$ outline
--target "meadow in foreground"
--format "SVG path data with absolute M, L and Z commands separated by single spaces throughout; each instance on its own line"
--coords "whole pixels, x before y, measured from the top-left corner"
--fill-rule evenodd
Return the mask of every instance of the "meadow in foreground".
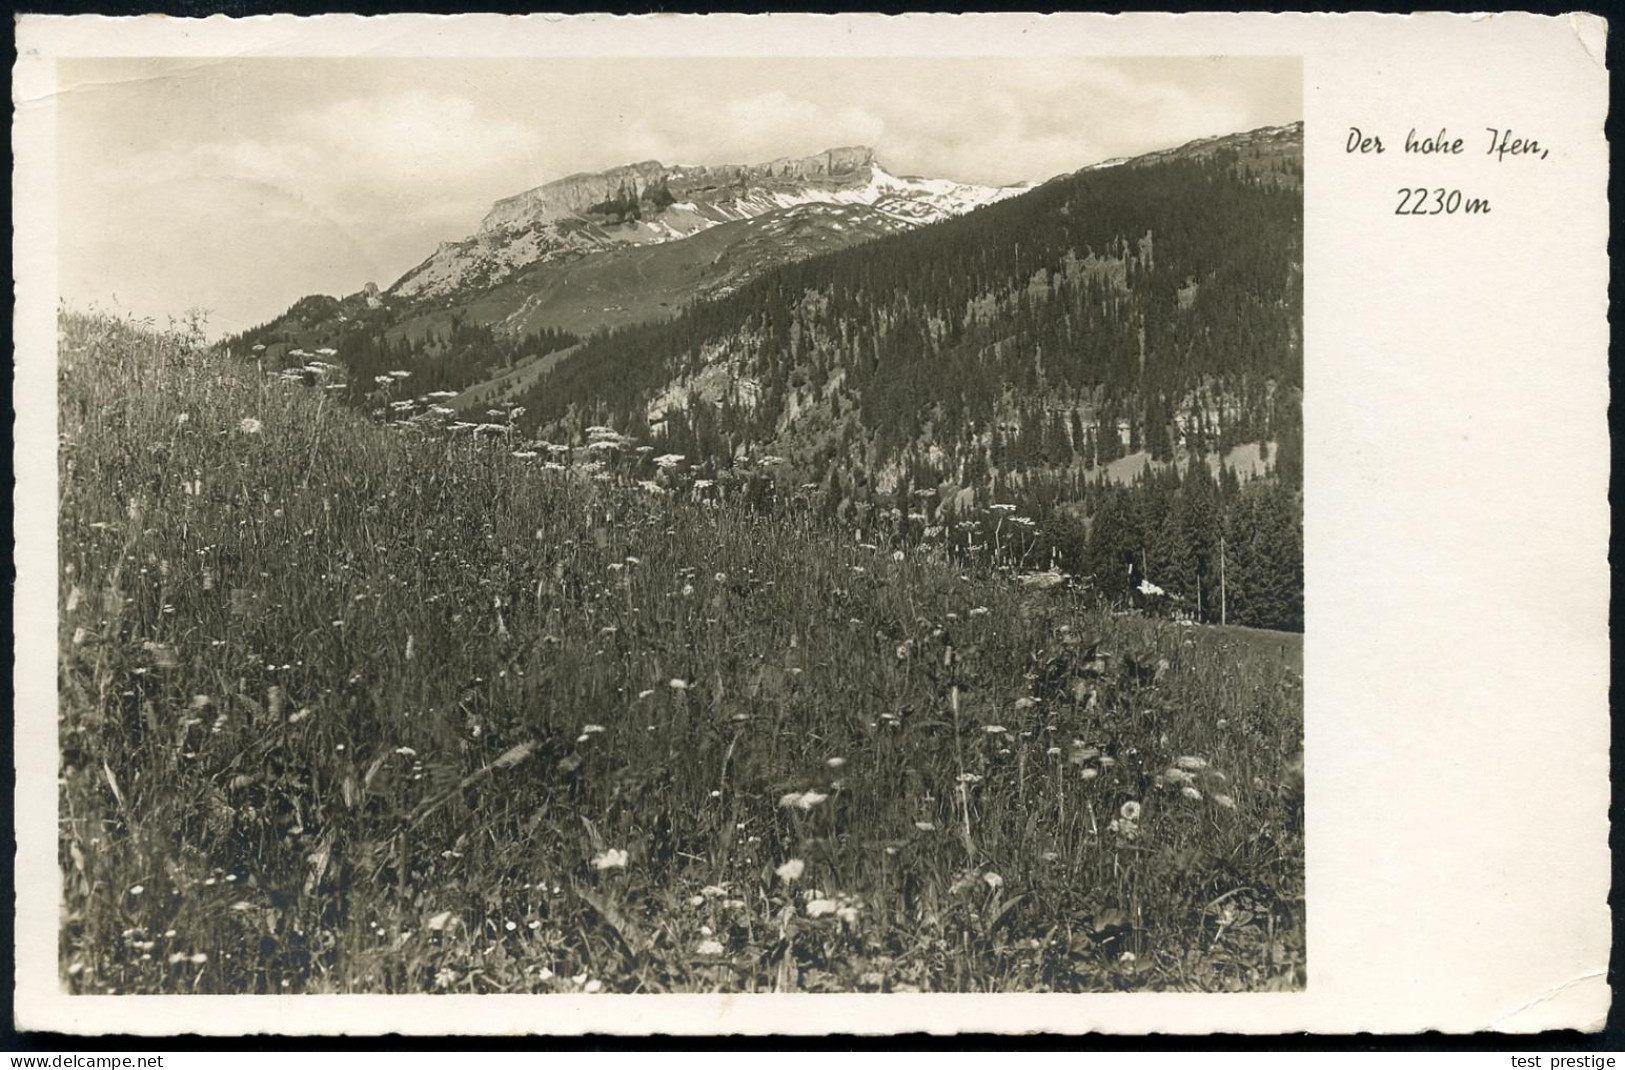
M 93 316 L 66 315 L 60 350 L 60 793 L 64 984 L 79 992 L 979 991 L 1298 988 L 1304 979 L 1301 674 L 1294 637 L 1245 637 L 1105 611 L 1072 584 L 1024 585 L 991 567 L 971 570 L 826 523 L 793 504 L 753 509 L 628 451 L 629 475 L 479 436 L 403 434 L 337 406 L 322 390 L 226 362 L 184 338 Z

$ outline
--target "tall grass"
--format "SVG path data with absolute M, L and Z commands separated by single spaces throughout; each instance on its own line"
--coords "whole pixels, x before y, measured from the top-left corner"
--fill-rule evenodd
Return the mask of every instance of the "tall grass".
M 992 570 L 970 573 L 866 544 L 795 509 L 754 510 L 665 479 L 666 494 L 604 472 L 558 471 L 479 438 L 403 434 L 336 407 L 321 391 L 221 362 L 186 339 L 99 317 L 66 315 L 60 325 L 60 706 L 63 983 L 84 992 L 386 992 L 1257 989 L 1301 986 L 1304 968 L 1300 673 L 1269 644 L 1097 610 L 1075 590 L 1031 590 Z

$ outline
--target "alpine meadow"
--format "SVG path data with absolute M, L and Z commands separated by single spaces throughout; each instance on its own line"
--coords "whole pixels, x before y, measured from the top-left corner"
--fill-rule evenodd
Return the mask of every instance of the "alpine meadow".
M 441 246 L 392 285 L 303 298 L 268 322 L 231 335 L 64 307 L 58 357 L 61 979 L 73 993 L 1237 992 L 1299 990 L 1306 980 L 1303 754 L 1303 131 L 1296 123 L 1229 133 L 1012 186 L 892 174 L 866 146 L 744 165 L 638 163 L 565 177 L 497 201 L 473 235 Z

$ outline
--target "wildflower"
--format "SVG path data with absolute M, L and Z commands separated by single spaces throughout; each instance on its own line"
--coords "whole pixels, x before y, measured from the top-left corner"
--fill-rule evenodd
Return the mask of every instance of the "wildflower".
M 583 735 L 589 735 L 603 733 L 605 730 L 604 726 L 596 724 L 588 724 L 583 727 L 582 731 Z
M 239 429 L 242 433 L 251 435 L 260 433 L 263 429 L 263 424 L 261 420 L 255 417 L 249 416 L 241 419 L 239 423 Z
M 726 896 L 726 888 L 718 885 L 708 885 L 701 889 L 702 896 L 706 898 L 716 898 Z
M 602 981 L 596 979 L 588 981 L 584 987 L 584 991 L 589 994 L 595 994 L 601 992 L 602 988 Z
M 1183 770 L 1200 770 L 1204 769 L 1208 766 L 1208 762 L 1203 758 L 1196 756 L 1181 756 L 1176 761 L 1176 766 Z
M 176 425 L 182 425 L 190 421 L 190 416 L 188 412 L 183 412 L 177 415 L 176 420 Z
M 689 905 L 693 907 L 703 906 L 706 901 L 705 896 L 697 894 L 689 897 Z
M 637 696 L 639 700 L 645 699 L 655 694 L 655 689 L 644 689 L 639 692 Z
M 668 682 L 671 689 L 681 691 L 687 689 L 689 685 L 686 681 L 680 678 L 674 678 Z
M 1060 747 L 1056 746 L 1050 746 L 1046 752 L 1046 756 L 1059 756 L 1062 752 Z
M 1136 821 L 1140 818 L 1142 811 L 1141 805 L 1138 801 L 1130 800 L 1122 804 L 1119 811 L 1120 815 L 1124 820 L 1131 821 Z
M 1163 775 L 1165 781 L 1176 784 L 1187 785 L 1195 781 L 1195 774 L 1176 768 L 1169 768 Z
M 778 877 L 785 882 L 791 882 L 797 880 L 803 875 L 805 867 L 804 861 L 800 859 L 791 859 L 778 867 L 775 871 Z
M 725 948 L 720 942 L 714 939 L 707 939 L 699 944 L 695 949 L 697 954 L 704 957 L 718 957 L 725 954 Z
M 1194 801 L 1200 801 L 1202 797 L 1201 793 L 1197 788 L 1187 785 L 1181 789 L 1181 793 L 1186 797 Z
M 936 826 L 931 821 L 916 821 L 915 824 L 916 829 L 926 832 L 935 831 Z
M 624 869 L 628 862 L 628 854 L 625 850 L 611 848 L 595 856 L 592 860 L 592 864 L 596 870 L 605 871 L 612 869 Z
M 1215 794 L 1212 798 L 1215 803 L 1221 807 L 1227 809 L 1235 809 L 1237 804 L 1233 797 L 1226 794 Z
M 1086 767 L 1080 772 L 1081 779 L 1088 780 L 1096 778 L 1099 774 L 1098 770 L 1092 767 Z
M 1004 726 L 996 724 L 992 724 L 983 726 L 984 733 L 996 735 L 1005 733 L 1008 731 Z
M 838 905 L 833 899 L 812 899 L 806 906 L 806 912 L 809 917 L 817 918 L 833 913 L 838 909 Z
M 960 783 L 968 785 L 973 785 L 980 782 L 983 778 L 980 775 L 966 772 L 958 775 L 956 779 Z
M 826 765 L 832 769 L 838 769 L 842 767 L 846 764 L 846 759 L 842 757 L 832 757 L 826 760 Z
M 1124 964 L 1133 964 L 1136 960 L 1136 955 L 1130 951 L 1124 951 L 1119 957 L 1119 961 Z
M 828 796 L 812 789 L 801 793 L 790 793 L 781 797 L 778 804 L 782 808 L 792 808 L 807 811 L 827 800 Z
M 667 453 L 653 459 L 655 464 L 663 470 L 669 470 L 674 468 L 685 460 L 685 455 Z
M 837 908 L 836 913 L 837 918 L 848 926 L 856 924 L 858 912 L 855 906 L 849 905 L 844 905 Z
M 131 896 L 140 896 L 145 890 L 143 885 L 137 884 L 128 889 Z
M 982 879 L 988 886 L 990 890 L 997 890 L 1002 887 L 1004 881 L 1001 875 L 991 871 L 984 873 Z
M 1033 707 L 1038 701 L 1030 696 L 1024 696 L 1017 699 L 1014 705 L 1018 709 L 1025 709 Z

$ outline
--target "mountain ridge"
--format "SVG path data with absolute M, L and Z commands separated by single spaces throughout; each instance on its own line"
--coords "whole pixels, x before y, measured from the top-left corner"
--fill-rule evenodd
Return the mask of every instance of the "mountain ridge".
M 710 228 L 805 204 L 867 205 L 907 227 L 935 222 L 1026 191 L 1031 184 L 991 187 L 940 179 L 898 177 L 887 172 L 868 146 L 845 146 L 802 157 L 783 157 L 757 164 L 675 165 L 647 161 L 569 175 L 494 202 L 473 235 L 445 244 L 390 286 L 389 293 L 412 300 L 444 300 L 471 290 L 499 285 L 534 265 L 577 259 L 627 245 L 654 245 L 685 239 Z

